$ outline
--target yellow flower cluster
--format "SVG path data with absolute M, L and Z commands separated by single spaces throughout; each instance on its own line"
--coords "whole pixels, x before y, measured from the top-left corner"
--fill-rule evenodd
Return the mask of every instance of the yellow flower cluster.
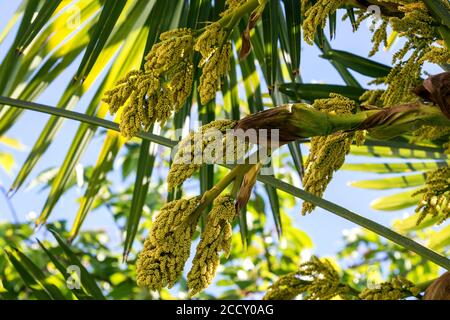
M 380 285 L 373 289 L 366 288 L 359 294 L 359 298 L 365 300 L 397 300 L 402 299 L 409 296 L 417 296 L 421 291 L 419 288 L 415 287 L 413 283 L 401 277 L 396 277 L 390 281 L 379 284 Z
M 363 93 L 359 98 L 359 101 L 360 99 L 362 105 L 370 105 L 375 106 L 382 107 L 382 103 L 381 98 L 385 90 L 379 89 L 376 89 L 372 90 L 368 90 Z
M 403 5 L 399 6 L 399 10 L 404 13 L 403 17 L 390 17 L 390 24 L 394 30 L 408 36 L 412 35 L 411 32 L 422 35 L 421 37 L 432 40 L 435 39 L 435 32 L 433 26 L 433 18 L 429 14 L 426 5 L 422 2 L 418 2 L 406 3 L 403 0 Z
M 428 215 L 436 216 L 440 217 L 438 223 L 441 223 L 449 217 L 450 213 L 450 167 L 443 167 L 429 174 L 428 174 L 425 187 L 414 194 L 423 194 L 421 200 L 416 208 L 416 212 L 420 213 L 417 223 L 418 224 Z
M 444 64 L 449 62 L 450 52 L 443 44 L 439 37 L 436 27 L 437 25 L 426 6 L 422 1 L 404 0 L 382 0 L 378 5 L 383 6 L 383 1 L 394 6 L 396 15 L 390 17 L 382 16 L 382 22 L 374 31 L 372 38 L 373 47 L 368 56 L 372 56 L 378 51 L 381 44 L 388 45 L 388 25 L 401 36 L 405 36 L 407 40 L 402 48 L 394 55 L 393 60 L 394 66 L 391 71 L 386 77 L 379 79 L 374 83 L 387 85 L 387 89 L 383 91 L 372 91 L 365 97 L 376 103 L 368 103 L 380 106 L 390 106 L 395 104 L 416 101 L 417 97 L 411 93 L 411 88 L 420 83 L 422 67 L 425 62 L 429 62 L 439 64 Z M 362 9 L 357 11 L 356 28 L 366 19 L 372 16 L 372 12 Z M 449 8 L 450 6 L 448 0 L 435 0 L 441 2 Z M 389 5 L 385 9 L 389 11 Z M 344 18 L 349 17 L 346 14 Z
M 226 10 L 220 13 L 220 16 L 225 16 L 231 13 L 245 3 L 248 0 L 226 0 Z
M 440 46 L 431 46 L 428 51 L 424 54 L 421 60 L 421 62 L 425 62 L 427 61 L 431 63 L 438 64 L 443 64 L 450 63 L 450 52 L 447 48 Z
M 317 0 L 305 13 L 305 18 L 303 22 L 304 39 L 307 43 L 312 44 L 314 40 L 314 36 L 317 29 L 319 27 L 323 29 L 324 28 L 329 15 L 333 13 L 341 6 L 345 4 L 345 0 Z M 302 5 L 306 6 L 309 4 L 302 2 Z
M 200 241 L 197 247 L 195 256 L 193 261 L 192 268 L 188 274 L 187 281 L 190 297 L 201 291 L 210 285 L 215 275 L 220 262 L 219 252 L 223 252 L 224 257 L 228 257 L 230 250 L 232 235 L 232 222 L 236 215 L 234 200 L 230 195 L 224 195 L 215 199 L 212 209 L 207 218 L 206 225 Z
M 413 132 L 413 142 L 426 140 L 433 141 L 449 135 L 450 135 L 450 127 L 438 126 L 423 126 L 417 130 Z
M 449 141 L 443 144 L 444 151 L 446 154 L 450 154 L 450 128 L 442 126 L 423 126 L 417 130 L 413 132 L 413 136 L 411 140 L 413 143 L 417 142 L 428 141 L 426 140 L 432 141 L 440 139 L 446 139 Z
M 346 156 L 350 150 L 351 143 L 355 137 L 354 133 L 337 132 L 333 135 L 313 137 L 311 140 L 311 146 L 309 155 L 305 163 L 305 174 L 303 178 L 303 188 L 307 191 L 318 196 L 322 196 L 326 188 L 333 176 L 334 171 L 338 170 L 343 164 Z M 329 99 L 318 99 L 313 103 L 313 107 L 321 111 L 336 114 L 340 114 L 351 113 L 356 107 L 355 102 L 345 97 L 335 94 L 331 94 Z M 312 212 L 316 205 L 305 201 L 302 207 L 302 215 Z M 358 143 L 362 143 L 364 132 L 358 132 Z
M 217 120 L 201 127 L 198 132 L 192 132 L 179 143 L 177 152 L 174 157 L 173 163 L 170 169 L 167 180 L 169 189 L 171 189 L 181 184 L 198 170 L 203 163 L 213 163 L 217 161 L 215 157 L 215 149 L 211 150 L 211 155 L 205 151 L 208 146 L 214 147 L 218 141 L 217 139 L 221 139 L 226 131 L 231 129 L 236 125 L 236 121 L 230 120 Z M 212 160 L 207 156 L 213 156 Z
M 404 14 L 403 18 L 391 17 L 389 20 L 392 29 L 408 39 L 403 47 L 393 57 L 393 64 L 395 64 L 385 81 L 388 86 L 381 98 L 386 106 L 413 101 L 417 99 L 411 92 L 411 88 L 420 83 L 420 79 L 422 67 L 425 61 L 438 59 L 436 54 L 442 57 L 443 53 L 434 46 L 430 45 L 437 40 L 434 20 L 429 14 L 425 5 L 421 2 L 408 3 L 398 7 Z M 410 53 L 408 58 L 404 60 L 408 53 Z
M 116 83 L 114 88 L 106 92 L 103 101 L 109 104 L 111 114 L 115 113 L 123 106 L 120 122 L 120 128 L 123 135 L 127 137 L 132 137 L 143 128 L 147 129 L 155 121 L 165 122 L 171 115 L 173 111 L 178 111 L 182 106 L 190 94 L 193 83 L 193 54 L 194 38 L 191 29 L 182 28 L 169 31 L 161 34 L 160 41 L 154 45 L 146 57 L 146 62 L 143 70 L 132 71 Z
M 328 260 L 321 260 L 313 256 L 310 261 L 302 264 L 297 272 L 283 276 L 270 287 L 264 298 L 266 300 L 271 300 L 292 299 L 302 293 L 306 293 L 305 298 L 309 300 L 329 300 L 339 295 L 346 294 L 349 290 L 348 286 L 340 283 L 340 278 L 338 273 L 333 266 Z
M 193 48 L 200 53 L 202 57 L 201 61 L 199 63 L 199 67 L 202 68 L 202 74 L 200 78 L 200 83 L 198 89 L 201 103 L 206 104 L 214 98 L 217 91 L 219 90 L 221 82 L 221 77 L 227 73 L 229 68 L 229 62 L 232 50 L 231 49 L 231 43 L 227 40 L 228 34 L 220 24 L 219 22 L 214 22 L 206 27 L 206 29 L 198 39 Z
M 334 171 L 338 170 L 344 163 L 346 154 L 350 151 L 350 147 L 353 139 L 353 134 L 339 132 L 328 136 L 320 137 L 313 137 L 311 140 L 311 148 L 306 163 L 306 167 L 305 174 L 303 178 L 303 188 L 307 191 L 318 196 L 322 196 L 326 188 L 333 176 Z M 314 204 L 304 201 L 302 208 L 302 215 L 312 212 L 316 208 Z
M 311 276 L 312 280 L 308 285 L 307 290 L 309 300 L 328 300 L 333 298 L 338 295 L 344 294 L 349 291 L 349 287 L 340 283 L 340 276 L 331 263 L 327 259 L 321 260 L 313 256 L 311 260 L 301 265 L 299 271 L 302 276 L 307 278 Z
M 164 205 L 153 223 L 149 236 L 144 243 L 144 247 L 138 257 L 136 266 L 137 282 L 139 286 L 147 287 L 152 290 L 159 290 L 164 287 L 172 287 L 180 276 L 190 253 L 191 241 L 198 222 L 199 216 L 193 214 L 199 203 L 199 197 L 175 200 Z
M 267 292 L 263 298 L 263 300 L 293 300 L 299 295 L 305 292 L 307 287 L 307 282 L 300 279 L 296 271 L 280 277 L 276 282 L 272 284 Z
M 312 5 L 311 0 L 301 0 L 301 11 L 303 12 L 307 12 L 307 11 Z
M 402 61 L 394 65 L 391 71 L 385 79 L 385 82 L 388 86 L 381 98 L 385 106 L 389 106 L 401 103 L 410 102 L 418 99 L 411 91 L 411 89 L 420 83 L 420 75 L 423 63 L 420 63 L 422 57 L 424 53 L 424 50 L 414 50 L 405 62 Z M 407 42 L 405 45 L 406 50 L 401 50 L 402 55 L 398 55 L 397 58 L 408 52 L 414 46 L 411 42 Z
M 387 29 L 388 25 L 388 19 L 383 19 L 383 21 L 379 27 L 374 31 L 372 38 L 373 47 L 369 54 L 369 56 L 374 56 L 379 49 L 379 48 L 382 43 L 386 47 L 388 43 Z
M 282 276 L 277 281 L 271 285 L 263 299 L 266 300 L 292 300 L 302 293 L 305 299 L 312 300 L 327 300 L 335 298 L 337 296 L 345 297 L 351 295 L 363 300 L 397 300 L 412 296 L 418 296 L 422 291 L 407 279 L 400 277 L 395 277 L 390 281 L 381 283 L 375 287 L 365 289 L 359 293 L 347 285 L 340 282 L 339 274 L 328 260 L 321 260 L 313 256 L 311 260 L 301 265 L 298 271 Z

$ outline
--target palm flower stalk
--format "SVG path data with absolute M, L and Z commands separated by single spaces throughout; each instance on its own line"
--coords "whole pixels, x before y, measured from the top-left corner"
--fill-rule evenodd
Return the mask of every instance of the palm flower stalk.
M 304 103 L 298 103 L 286 104 L 250 115 L 238 121 L 233 130 L 247 130 L 252 129 L 257 131 L 261 129 L 270 130 L 280 130 L 278 135 L 280 145 L 293 141 L 310 137 L 327 136 L 340 132 L 354 132 L 360 130 L 367 130 L 369 135 L 373 138 L 383 140 L 391 139 L 403 134 L 413 132 L 425 125 L 433 126 L 450 127 L 450 118 L 446 115 L 450 113 L 449 86 L 450 71 L 431 76 L 425 80 L 421 86 L 416 87 L 413 91 L 416 95 L 416 102 L 402 103 L 390 106 L 384 108 L 365 104 L 355 108 L 346 98 L 331 94 L 331 99 L 317 100 L 316 105 L 311 105 Z M 336 108 L 346 109 L 347 111 L 340 111 Z M 418 95 L 422 100 L 417 99 Z
M 179 186 L 199 169 L 202 164 L 207 163 L 214 163 L 222 160 L 223 156 L 223 148 L 225 147 L 224 134 L 235 126 L 237 122 L 230 120 L 215 120 L 203 126 L 196 132 L 192 132 L 179 143 L 167 178 L 169 190 Z M 211 152 L 206 154 L 209 148 Z
M 368 134 L 375 139 L 387 140 L 415 130 L 424 125 L 436 125 L 450 127 L 450 120 L 443 116 L 442 112 L 434 106 L 417 102 L 397 105 L 388 108 L 364 107 L 364 111 L 348 114 L 328 114 L 317 110 L 308 104 L 302 103 L 287 104 L 250 115 L 240 120 L 235 126 L 235 130 L 240 129 L 244 130 L 253 129 L 279 129 L 280 144 L 285 144 L 292 141 L 317 136 L 326 136 L 341 131 L 350 132 L 360 130 L 368 130 Z
M 373 288 L 366 288 L 359 294 L 359 298 L 365 300 L 396 300 L 403 299 L 407 297 L 416 296 L 421 292 L 421 289 L 417 287 L 410 281 L 401 277 L 395 277 L 390 281 L 381 283 L 377 285 Z
M 419 224 L 428 214 L 434 217 L 438 217 L 438 224 L 444 222 L 450 214 L 450 204 L 449 200 L 450 194 L 450 167 L 444 167 L 438 169 L 427 176 L 426 184 L 425 188 L 419 190 L 414 194 L 421 194 L 422 197 L 415 211 L 419 213 L 419 217 L 416 224 Z
M 163 206 L 160 212 L 157 216 L 154 222 L 148 238 L 144 243 L 144 247 L 137 260 L 137 281 L 138 285 L 147 287 L 152 290 L 159 290 L 164 286 L 172 287 L 178 279 L 181 274 L 190 252 L 190 243 L 197 225 L 198 219 L 198 215 L 193 215 L 198 203 L 198 198 L 191 198 L 172 201 Z
M 207 224 L 207 228 L 199 249 L 194 270 L 191 276 L 192 295 L 204 289 L 212 281 L 218 261 L 218 252 L 222 250 L 227 254 L 230 243 L 231 235 L 231 223 L 236 215 L 234 201 L 231 197 L 219 196 L 236 178 L 245 174 L 253 165 L 247 164 L 237 166 L 212 188 L 201 196 L 188 199 L 182 199 L 171 201 L 163 206 L 152 225 L 149 236 L 145 242 L 143 250 L 139 254 L 136 265 L 137 279 L 138 285 L 154 290 L 159 290 L 165 287 L 172 287 L 180 277 L 190 253 L 191 242 L 200 217 L 207 207 L 217 198 L 215 202 Z M 208 258 L 202 257 L 208 248 L 212 250 L 209 254 Z M 209 272 L 204 270 L 205 263 L 210 266 Z M 216 232 L 219 227 L 221 232 Z
M 347 285 L 340 282 L 340 277 L 338 272 L 328 260 L 321 260 L 314 255 L 310 260 L 300 265 L 298 271 L 282 276 L 270 287 L 263 299 L 266 300 L 291 300 L 301 294 L 305 294 L 305 298 L 309 300 L 328 300 L 340 295 L 352 294 L 354 290 Z
M 397 276 L 389 281 L 373 285 L 360 291 L 357 290 L 342 282 L 339 273 L 329 261 L 325 259 L 320 259 L 314 256 L 310 260 L 300 265 L 299 270 L 282 276 L 269 287 L 263 299 L 268 300 L 291 300 L 302 294 L 306 300 L 326 300 L 333 299 L 337 297 L 348 297 L 353 299 L 370 300 L 398 300 L 410 297 L 416 297 L 421 298 L 420 293 L 425 290 L 420 285 L 416 286 L 410 281 L 404 278 Z M 426 290 L 431 292 L 430 288 Z M 441 289 L 440 292 L 446 291 Z
M 311 149 L 305 163 L 305 173 L 302 180 L 303 187 L 307 191 L 318 196 L 322 196 L 327 186 L 333 177 L 333 173 L 341 167 L 345 161 L 345 157 L 349 153 L 352 142 L 356 135 L 361 135 L 362 131 L 355 132 L 337 132 L 331 135 L 325 136 L 319 136 L 311 138 Z M 333 114 L 350 114 L 357 109 L 356 103 L 350 99 L 337 94 L 331 94 L 329 99 L 318 99 L 313 103 L 312 107 L 320 111 Z M 302 215 L 312 212 L 316 205 L 309 202 L 303 202 Z

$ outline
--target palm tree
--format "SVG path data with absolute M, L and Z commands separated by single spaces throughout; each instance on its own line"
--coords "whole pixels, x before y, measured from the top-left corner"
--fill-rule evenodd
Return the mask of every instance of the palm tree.
M 69 264 L 80 266 L 86 282 L 71 295 L 49 283 L 46 276 L 23 249 L 7 249 L 6 256 L 36 298 L 105 298 L 96 281 L 102 281 L 82 266 L 78 257 L 87 253 L 81 247 L 77 254 L 68 244 L 76 242 L 83 233 L 82 226 L 90 212 L 102 205 L 125 214 L 123 256 L 133 268 L 137 258 L 137 281 L 141 286 L 160 291 L 177 283 L 189 254 L 191 239 L 200 237 L 191 272 L 187 277 L 188 292 L 193 296 L 213 281 L 221 251 L 232 261 L 243 257 L 234 248 L 249 245 L 256 236 L 264 238 L 264 215 L 269 211 L 257 206 L 267 198 L 276 231 L 295 239 L 289 217 L 283 214 L 285 202 L 282 192 L 303 200 L 303 214 L 322 208 L 367 230 L 348 243 L 349 248 L 373 242 L 372 254 L 385 251 L 388 261 L 396 251 L 406 260 L 435 269 L 434 275 L 414 278 L 415 284 L 396 278 L 384 283 L 380 293 L 350 285 L 355 275 L 346 270 L 342 277 L 331 263 L 314 258 L 296 270 L 297 259 L 287 266 L 273 266 L 264 240 L 262 253 L 254 258 L 266 261 L 272 275 L 265 280 L 273 284 L 266 297 L 293 298 L 301 293 L 312 299 L 340 297 L 355 299 L 421 297 L 431 280 L 438 275 L 437 266 L 450 271 L 450 261 L 445 256 L 450 237 L 448 226 L 434 232 L 434 224 L 444 222 L 450 212 L 448 183 L 450 176 L 446 153 L 450 134 L 449 75 L 450 51 L 450 8 L 447 1 L 349 1 L 250 0 L 206 1 L 155 0 L 151 1 L 23 1 L 0 37 L 0 43 L 15 29 L 16 35 L 0 67 L 0 143 L 26 110 L 51 115 L 7 192 L 9 197 L 20 191 L 56 138 L 65 119 L 76 120 L 79 124 L 59 167 L 48 180 L 49 194 L 36 222 L 35 228 L 47 225 L 59 200 L 76 182 L 76 166 L 98 135 L 104 140 L 95 164 L 84 173 L 87 183 L 75 220 L 69 229 L 49 227 L 59 246 L 49 250 L 47 244 L 39 243 L 40 258 L 49 259 L 68 281 L 66 269 Z M 177 146 L 180 131 L 196 117 L 208 128 L 233 129 L 278 129 L 282 152 L 289 153 L 285 163 L 293 163 L 292 173 L 302 180 L 302 187 L 294 185 L 289 177 L 259 174 L 270 163 L 260 159 L 255 163 L 227 164 L 213 163 L 198 165 L 161 162 L 168 157 L 159 153 L 156 144 L 171 150 Z M 417 206 L 416 214 L 388 228 L 323 198 L 323 194 L 335 171 L 341 168 L 345 170 L 396 174 L 387 178 L 353 182 L 352 186 L 372 189 L 417 188 L 376 200 L 371 206 L 381 210 L 393 210 Z M 376 16 L 372 54 L 383 44 L 389 48 L 397 37 L 405 41 L 391 67 L 346 51 L 333 49 L 327 37 L 332 40 L 336 35 L 338 13 L 343 12 L 355 30 L 366 19 L 372 19 L 374 7 Z M 343 79 L 345 85 L 304 83 L 300 73 L 301 45 L 315 45 Z M 166 202 L 153 224 L 149 222 L 148 201 L 155 193 L 150 190 L 156 168 L 168 171 L 170 189 L 165 190 Z M 60 85 L 63 72 L 72 64 L 78 65 L 55 107 L 33 102 L 53 83 Z M 124 152 L 123 178 L 135 171 L 133 186 L 122 192 L 113 192 L 108 175 Z M 398 163 L 343 164 L 347 154 L 400 159 Z M 188 197 L 186 179 L 197 172 L 199 190 L 196 197 Z M 370 91 L 357 82 L 352 71 L 371 78 L 379 87 Z M 433 63 L 443 68 L 443 73 L 423 78 L 423 63 Z M 142 240 L 149 223 L 152 229 L 140 256 L 136 254 L 135 238 Z M 291 283 L 297 274 L 326 275 L 307 282 Z M 261 231 L 248 227 L 252 210 L 256 212 Z M 74 111 L 84 97 L 91 97 L 84 112 Z M 62 264 L 51 250 L 62 250 L 67 259 Z M 242 243 L 237 244 L 231 231 L 239 228 Z M 407 278 L 408 270 L 396 265 L 396 273 Z M 330 292 L 320 295 L 318 289 L 331 283 Z M 278 248 L 283 257 L 299 253 L 299 247 L 288 253 Z M 237 269 L 230 264 L 229 275 L 237 274 Z M 417 242 L 418 238 L 427 239 L 427 247 Z M 195 232 L 197 223 L 202 226 L 201 236 Z M 200 268 L 203 263 L 211 267 L 206 273 Z M 311 147 L 307 159 L 302 146 Z M 168 187 L 160 180 L 157 191 Z M 154 206 L 162 205 L 161 200 L 152 198 Z M 179 249 L 179 243 L 187 240 L 187 245 Z M 303 239 L 296 242 L 302 247 L 307 240 Z M 258 140 L 255 148 L 265 149 Z M 115 116 L 108 121 L 108 110 Z M 265 290 L 255 284 L 254 291 Z M 264 193 L 254 187 L 261 184 Z M 371 264 L 369 256 L 363 267 Z M 202 140 L 204 147 L 212 141 Z M 283 275 L 277 282 L 274 275 Z

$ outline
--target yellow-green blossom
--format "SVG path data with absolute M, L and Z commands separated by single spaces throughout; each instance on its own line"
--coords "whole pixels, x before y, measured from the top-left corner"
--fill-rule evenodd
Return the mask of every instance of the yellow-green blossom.
M 228 257 L 230 250 L 232 234 L 232 222 L 236 215 L 234 200 L 230 195 L 224 195 L 215 199 L 212 209 L 207 218 L 206 224 L 200 241 L 197 247 L 191 270 L 188 274 L 187 280 L 188 280 L 189 295 L 192 296 L 209 286 L 214 278 L 220 262 L 219 252 L 223 252 L 224 257 Z
M 153 223 L 149 236 L 144 243 L 144 247 L 137 259 L 136 270 L 137 282 L 139 286 L 143 286 L 153 290 L 159 290 L 164 287 L 172 287 L 181 275 L 185 264 L 189 256 L 190 252 L 191 241 L 199 219 L 199 215 L 194 216 L 193 214 L 199 203 L 199 198 L 197 198 L 175 200 L 164 205 Z
M 202 74 L 200 78 L 200 83 L 198 89 L 201 103 L 205 104 L 212 100 L 220 87 L 222 77 L 228 72 L 231 53 L 231 43 L 227 41 L 227 34 L 220 24 L 221 23 L 216 22 L 207 26 L 206 29 L 198 39 L 195 44 L 194 49 L 200 53 L 202 57 L 199 66 L 202 70 Z
M 438 126 L 423 126 L 417 130 L 413 132 L 413 137 L 412 142 L 422 141 L 426 141 L 427 140 L 432 141 L 446 137 L 450 135 L 450 127 Z
M 397 277 L 388 282 L 385 282 L 380 284 L 374 288 L 366 288 L 359 294 L 359 298 L 365 300 L 396 300 L 403 299 L 409 296 L 414 296 L 418 295 L 421 291 L 419 288 L 415 287 L 413 283 L 401 277 Z
M 436 216 L 439 217 L 438 223 L 442 223 L 449 217 L 450 213 L 450 167 L 444 167 L 438 169 L 432 173 L 428 174 L 425 187 L 414 194 L 422 194 L 422 198 L 417 207 L 416 212 L 420 213 L 417 223 L 418 224 L 428 215 Z
M 373 56 L 378 51 L 381 44 L 383 43 L 386 48 L 387 45 L 388 39 L 387 33 L 388 21 L 387 19 L 383 19 L 383 21 L 379 27 L 374 31 L 372 38 L 373 47 L 369 54 L 369 56 Z
M 329 15 L 335 12 L 341 5 L 345 4 L 345 0 L 317 0 L 305 13 L 305 18 L 303 22 L 304 39 L 307 43 L 312 44 L 314 40 L 314 36 L 317 29 L 319 27 L 323 29 L 324 28 Z
M 381 97 L 384 93 L 385 90 L 379 89 L 375 89 L 377 90 L 368 90 L 363 93 L 360 97 L 359 100 L 360 100 L 362 105 L 370 105 L 375 106 L 382 107 L 382 103 Z
M 334 171 L 338 170 L 344 163 L 346 154 L 350 151 L 350 147 L 355 135 L 354 133 L 337 132 L 331 135 L 315 137 L 311 138 L 311 146 L 309 155 L 305 163 L 305 174 L 303 178 L 303 188 L 307 191 L 318 196 L 322 196 L 326 188 L 333 176 Z M 345 97 L 335 94 L 331 94 L 329 99 L 319 99 L 314 102 L 313 107 L 324 112 L 339 114 L 351 113 L 356 107 L 355 102 Z M 313 204 L 305 201 L 302 208 L 302 215 L 312 212 L 315 207 Z M 362 143 L 364 138 L 364 133 L 358 133 L 358 143 Z
M 218 146 L 222 152 L 223 148 L 223 135 L 226 131 L 231 129 L 235 126 L 236 122 L 232 120 L 217 120 L 201 127 L 198 132 L 192 132 L 177 145 L 177 152 L 174 157 L 172 165 L 167 178 L 169 189 L 171 189 L 181 184 L 198 170 L 203 163 L 214 163 L 216 159 L 214 154 Z M 209 147 L 213 148 L 210 155 L 206 150 Z M 225 155 L 223 151 L 221 155 Z
M 423 56 L 421 59 L 421 62 L 428 62 L 436 64 L 445 64 L 450 63 L 450 50 L 449 50 L 445 47 L 437 46 L 433 46 L 429 48 L 429 49 Z
M 238 8 L 246 2 L 248 0 L 226 0 L 226 10 L 220 13 L 220 16 L 225 16 L 232 13 L 234 10 Z
M 331 263 L 327 260 L 321 260 L 314 256 L 308 261 L 300 266 L 298 271 L 281 277 L 271 286 L 263 299 L 270 300 L 292 299 L 303 292 L 307 300 L 328 300 L 340 295 L 348 293 L 350 289 L 347 285 L 340 283 L 340 276 Z
M 293 273 L 290 273 L 286 275 L 282 276 L 274 283 L 270 287 L 263 298 L 263 300 L 293 300 L 298 296 L 306 291 L 307 287 L 307 282 L 299 278 L 297 272 Z
M 432 44 L 437 40 L 434 20 L 429 14 L 425 4 L 420 2 L 406 3 L 402 2 L 398 9 L 405 14 L 401 17 L 390 17 L 389 22 L 393 30 L 399 33 L 399 35 L 407 37 L 406 45 L 393 55 L 393 64 L 395 64 L 385 81 L 388 86 L 381 98 L 385 106 L 388 106 L 400 103 L 413 101 L 417 98 L 411 93 L 411 89 L 415 86 L 420 83 L 421 72 L 424 61 L 425 62 L 427 53 L 434 50 Z M 428 54 L 429 59 L 434 55 Z M 409 57 L 405 60 L 404 59 L 409 53 Z
M 131 71 L 122 79 L 117 82 L 114 88 L 106 92 L 103 101 L 109 104 L 111 114 L 115 113 L 123 106 L 123 110 L 120 120 L 120 128 L 123 135 L 127 137 L 131 137 L 141 130 L 146 129 L 153 123 L 157 121 L 164 123 L 171 115 L 173 111 L 178 111 L 182 106 L 190 94 L 193 83 L 193 54 L 194 38 L 191 30 L 185 28 L 168 31 L 160 35 L 161 42 L 154 44 L 145 59 L 144 70 Z

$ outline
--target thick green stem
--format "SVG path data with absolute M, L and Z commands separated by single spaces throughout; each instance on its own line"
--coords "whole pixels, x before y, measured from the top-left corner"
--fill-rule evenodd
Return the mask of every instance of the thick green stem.
M 248 0 L 242 5 L 236 9 L 231 13 L 223 17 L 219 20 L 218 21 L 224 28 L 229 29 L 233 28 L 240 20 L 242 18 L 246 15 L 251 13 L 254 10 L 260 5 L 260 0 Z
M 235 27 L 240 20 L 246 15 L 251 13 L 254 10 L 260 5 L 260 0 L 249 0 L 232 12 L 224 16 L 216 21 L 226 30 L 230 30 Z M 206 27 L 205 27 L 195 31 L 196 36 L 204 32 Z
M 204 193 L 202 197 L 198 206 L 192 215 L 194 217 L 201 214 L 225 189 L 227 187 L 238 177 L 243 177 L 255 164 L 241 164 L 235 166 L 230 172 L 209 190 Z
M 431 125 L 450 126 L 450 122 L 436 106 L 414 103 L 395 106 L 389 108 L 368 110 L 351 114 L 330 114 L 319 111 L 304 103 L 297 103 L 280 106 L 247 116 L 239 121 L 235 128 L 236 130 L 240 129 L 245 131 L 250 129 L 257 130 L 279 130 L 280 144 L 304 138 L 329 135 L 339 131 L 352 131 L 364 129 L 369 131 L 370 136 L 376 139 L 387 140 L 415 130 L 424 125 Z
M 290 194 L 296 197 L 300 198 L 343 218 L 371 231 L 413 252 L 450 271 L 450 260 L 443 256 L 423 246 L 418 243 L 391 230 L 390 229 L 338 205 L 295 187 L 271 176 L 259 176 L 258 180 Z M 116 131 L 120 131 L 118 125 L 113 122 L 71 111 L 64 110 L 39 104 L 3 97 L 0 96 L 0 105 L 7 105 L 59 116 L 79 121 L 93 125 Z M 138 137 L 169 147 L 174 147 L 178 142 L 153 134 L 140 132 Z M 231 183 L 239 171 L 242 175 L 247 168 L 242 167 L 233 169 L 233 174 L 225 178 L 221 185 Z M 252 166 L 246 164 L 240 166 Z M 230 168 L 230 166 L 224 165 L 226 167 Z M 219 190 L 216 189 L 215 194 Z

